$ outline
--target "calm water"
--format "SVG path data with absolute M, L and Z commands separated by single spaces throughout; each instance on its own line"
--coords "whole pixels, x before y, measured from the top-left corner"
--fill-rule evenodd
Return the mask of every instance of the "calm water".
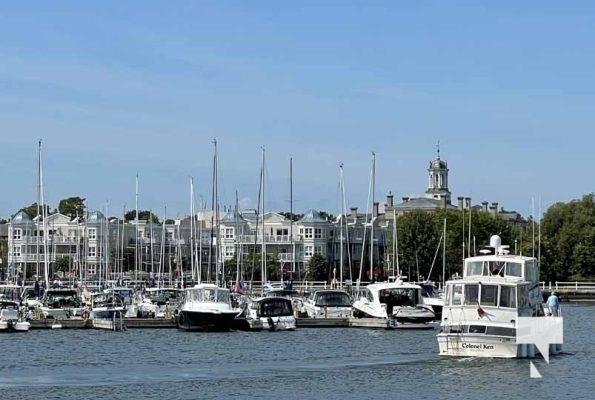
M 595 305 L 565 305 L 564 354 L 550 359 L 550 366 L 540 357 L 534 362 L 544 379 L 529 379 L 529 360 L 444 359 L 437 356 L 436 331 L 341 329 L 301 329 L 294 332 L 267 332 L 193 333 L 175 330 L 131 330 L 124 332 L 108 332 L 89 330 L 32 331 L 24 334 L 7 334 L 0 336 L 2 355 L 0 363 L 0 399 L 50 398 L 73 399 L 101 398 L 108 399 L 166 398 L 179 399 L 211 399 L 227 397 L 309 399 L 427 398 L 454 399 L 472 398 L 515 399 L 521 397 L 547 399 L 571 396 L 575 399 L 591 399 L 595 390 L 595 334 Z

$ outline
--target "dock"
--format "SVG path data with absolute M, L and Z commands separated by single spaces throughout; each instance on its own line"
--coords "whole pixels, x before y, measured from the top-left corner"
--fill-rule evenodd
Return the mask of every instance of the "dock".
M 72 318 L 57 320 L 49 318 L 51 319 L 30 320 L 31 329 L 106 329 L 102 326 L 95 326 L 92 319 Z M 166 329 L 177 328 L 177 324 L 173 319 L 155 318 L 123 318 L 123 325 L 125 329 L 134 329 L 138 328 L 147 329 Z
M 350 318 L 349 321 L 349 326 L 356 328 L 379 329 L 413 329 L 417 330 L 434 329 L 435 324 L 431 323 L 398 323 L 395 319 L 372 318 Z
M 350 327 L 349 318 L 296 318 L 296 326 L 299 328 L 327 328 Z

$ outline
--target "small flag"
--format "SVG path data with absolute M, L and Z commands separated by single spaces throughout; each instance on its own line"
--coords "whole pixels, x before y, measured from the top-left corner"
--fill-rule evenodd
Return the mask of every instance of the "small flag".
M 478 306 L 477 311 L 479 317 L 482 318 L 484 317 L 486 313 L 481 307 L 482 306 Z

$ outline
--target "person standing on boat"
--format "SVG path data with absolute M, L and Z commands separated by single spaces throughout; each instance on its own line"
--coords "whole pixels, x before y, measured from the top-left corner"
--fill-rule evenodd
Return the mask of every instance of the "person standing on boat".
M 553 316 L 557 317 L 559 314 L 559 302 L 558 293 L 554 291 L 549 297 L 547 300 L 547 305 L 551 316 Z

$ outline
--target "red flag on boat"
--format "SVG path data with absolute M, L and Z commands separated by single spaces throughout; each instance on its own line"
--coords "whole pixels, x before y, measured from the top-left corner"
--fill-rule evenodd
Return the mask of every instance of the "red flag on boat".
M 478 306 L 477 311 L 479 317 L 482 318 L 483 318 L 486 313 L 481 307 L 482 306 Z
M 235 286 L 235 292 L 238 293 L 243 294 L 243 290 L 242 285 L 240 281 L 238 281 Z

